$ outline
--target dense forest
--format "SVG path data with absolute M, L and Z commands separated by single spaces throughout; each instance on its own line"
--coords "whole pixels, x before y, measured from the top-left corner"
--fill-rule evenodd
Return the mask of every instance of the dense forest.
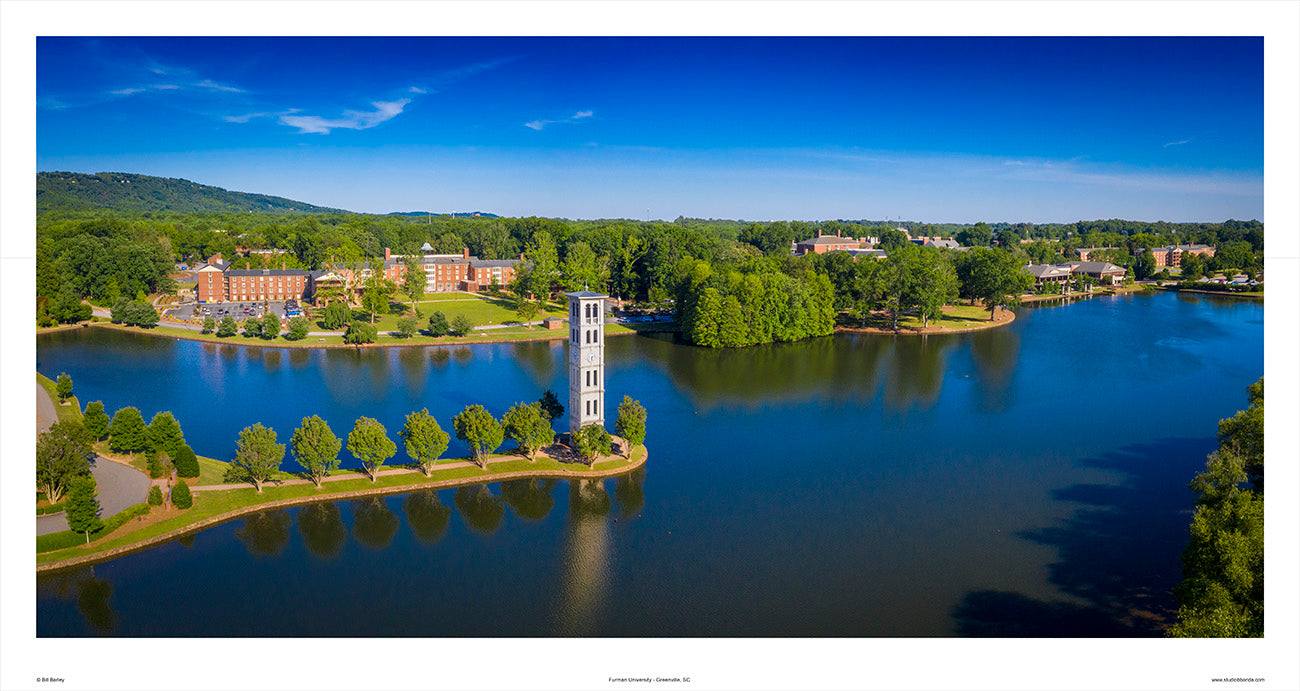
M 671 222 L 618 219 L 577 220 L 453 215 L 355 214 L 268 196 L 236 193 L 184 181 L 135 175 L 38 173 L 37 304 L 75 296 L 109 306 L 117 300 L 173 290 L 174 263 L 197 263 L 216 253 L 252 268 L 280 267 L 315 269 L 332 262 L 354 262 L 382 256 L 385 248 L 412 254 L 426 241 L 439 253 L 458 253 L 463 248 L 484 259 L 527 258 L 517 290 L 528 295 L 553 294 L 563 288 L 582 284 L 634 302 L 676 302 L 684 335 L 702 345 L 740 345 L 829 333 L 837 309 L 931 312 L 936 300 L 984 297 L 989 271 L 1004 273 L 1023 264 L 1067 261 L 1078 247 L 1112 247 L 1103 258 L 1143 274 L 1146 249 L 1176 242 L 1219 245 L 1219 256 L 1198 268 L 1208 271 L 1262 266 L 1263 226 L 1258 221 L 1188 224 L 1124 221 L 1084 221 L 1062 225 L 1007 224 L 937 225 L 840 220 L 752 222 L 739 220 L 679 218 Z M 821 234 L 874 238 L 897 259 L 884 262 L 854 261 L 845 254 L 791 256 L 791 243 Z M 913 235 L 952 236 L 964 245 L 991 249 L 972 252 L 933 249 L 911 253 L 906 233 L 895 228 L 908 228 Z M 283 249 L 285 254 L 243 256 L 250 249 Z

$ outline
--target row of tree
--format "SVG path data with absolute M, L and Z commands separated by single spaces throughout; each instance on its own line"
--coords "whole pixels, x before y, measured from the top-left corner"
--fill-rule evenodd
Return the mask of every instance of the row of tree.
M 1190 542 L 1182 556 L 1183 580 L 1174 592 L 1179 603 L 1178 620 L 1167 632 L 1174 637 L 1263 637 L 1264 629 L 1264 383 L 1262 378 L 1248 387 L 1249 407 L 1218 423 L 1219 448 L 1210 455 L 1205 469 L 1189 485 L 1196 494 L 1196 506 L 1190 529 Z
M 563 407 L 549 390 L 535 403 L 516 403 L 498 421 L 483 405 L 469 405 L 452 419 L 453 432 L 469 447 L 473 461 L 486 470 L 488 459 L 508 437 L 516 443 L 519 454 L 534 462 L 538 451 L 554 442 L 553 420 L 563 413 Z M 258 423 L 241 430 L 227 480 L 249 482 L 261 493 L 263 485 L 277 475 L 287 447 L 277 442 L 276 431 Z M 339 467 L 343 442 L 323 419 L 314 415 L 303 419 L 288 442 L 295 461 L 317 487 Z M 426 409 L 408 414 L 399 435 L 406 453 L 427 478 L 449 445 L 450 436 Z M 382 423 L 372 418 L 360 417 L 346 437 L 346 448 L 361 464 L 362 471 L 374 482 L 385 463 L 397 453 L 397 446 Z M 637 401 L 625 396 L 619 408 L 615 431 L 627 441 L 626 455 L 645 440 L 646 411 Z M 607 431 L 599 425 L 584 426 L 571 441 L 574 450 L 589 465 L 612 452 L 612 441 Z
M 764 263 L 756 263 L 750 271 L 722 271 L 701 260 L 692 260 L 683 266 L 676 299 L 678 324 L 684 337 L 694 344 L 706 347 L 737 347 L 769 342 L 792 341 L 831 334 L 834 327 L 833 288 L 829 279 L 821 273 L 810 273 L 801 280 L 776 270 Z

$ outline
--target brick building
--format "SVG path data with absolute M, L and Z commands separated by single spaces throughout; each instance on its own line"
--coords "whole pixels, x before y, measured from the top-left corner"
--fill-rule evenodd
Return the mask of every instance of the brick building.
M 833 251 L 856 249 L 871 249 L 871 244 L 863 240 L 837 236 L 821 236 L 795 243 L 794 254 L 803 255 L 810 252 L 820 254 Z
M 1208 258 L 1215 256 L 1216 247 L 1200 244 L 1187 245 L 1167 246 L 1153 249 L 1157 267 L 1181 267 L 1182 257 L 1186 254 L 1193 254 Z
M 372 270 L 368 262 L 344 263 L 331 262 L 319 271 L 286 268 L 276 269 L 237 269 L 218 254 L 196 269 L 195 297 L 200 302 L 304 300 L 313 298 L 319 287 L 336 286 L 354 295 L 359 295 Z M 434 254 L 427 242 L 422 248 L 420 262 L 426 277 L 426 292 L 483 291 L 494 285 L 505 287 L 515 279 L 518 266 L 523 259 L 486 260 L 470 255 L 467 247 L 459 254 Z M 405 279 L 404 256 L 393 255 L 386 247 L 382 271 L 385 278 L 400 285 Z

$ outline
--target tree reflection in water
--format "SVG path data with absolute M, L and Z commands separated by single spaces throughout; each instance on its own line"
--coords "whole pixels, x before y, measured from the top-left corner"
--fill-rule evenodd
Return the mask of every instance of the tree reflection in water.
M 342 521 L 339 507 L 334 502 L 310 503 L 299 510 L 297 516 L 297 524 L 304 543 L 309 552 L 318 557 L 328 559 L 338 556 L 346 540 L 348 530 Z
M 540 389 L 548 387 L 555 377 L 558 357 L 555 350 L 562 347 L 561 342 L 539 341 L 520 341 L 511 345 L 512 357 L 531 377 L 535 386 Z
M 289 541 L 291 519 L 287 511 L 282 509 L 262 511 L 246 516 L 241 527 L 233 534 L 244 543 L 249 553 L 254 556 L 276 556 L 283 552 Z
M 78 610 L 94 633 L 101 634 L 111 634 L 116 630 L 117 616 L 111 605 L 113 586 L 107 580 L 96 577 L 93 566 L 68 569 L 38 576 L 37 583 L 38 595 L 55 597 L 61 600 L 75 599 Z
M 541 480 L 534 478 L 505 481 L 501 485 L 502 498 L 514 511 L 517 516 L 526 520 L 535 521 L 545 518 L 554 506 L 555 502 L 552 492 L 557 483 L 554 479 Z
M 463 519 L 472 530 L 483 533 L 493 533 L 501 526 L 505 511 L 501 498 L 490 493 L 487 485 L 482 484 L 459 488 L 454 495 L 454 504 Z
M 412 531 L 418 541 L 429 544 L 435 543 L 443 538 L 448 528 L 451 510 L 442 504 L 436 492 L 431 489 L 409 494 L 403 502 L 403 508 Z
M 384 549 L 391 544 L 400 524 L 400 520 L 394 512 L 388 508 L 386 501 L 380 497 L 366 497 L 352 501 L 353 517 L 352 535 L 362 544 L 375 549 Z
M 643 466 L 633 471 L 616 478 L 614 494 L 619 506 L 619 518 L 628 518 L 640 512 L 645 503 L 644 484 L 647 469 Z
M 991 329 L 972 335 L 971 353 L 981 385 L 977 388 L 980 399 L 980 409 L 987 412 L 1000 412 L 1007 409 L 1010 403 L 1010 394 L 1012 375 L 1017 367 L 1019 355 L 1020 335 L 1017 329 L 1003 327 Z

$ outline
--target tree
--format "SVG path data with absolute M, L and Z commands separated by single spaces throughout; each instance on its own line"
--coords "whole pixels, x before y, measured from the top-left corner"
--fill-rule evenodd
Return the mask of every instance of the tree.
M 99 517 L 100 507 L 95 495 L 95 484 L 93 478 L 87 474 L 79 477 L 71 483 L 67 500 L 64 504 L 68 525 L 71 531 L 85 533 L 86 544 L 89 544 L 89 534 L 103 528 L 103 522 Z
M 70 483 L 76 478 L 89 472 L 89 459 L 92 455 L 91 436 L 82 425 L 74 421 L 64 421 L 56 423 L 38 436 L 36 452 L 36 485 L 45 492 L 47 500 L 54 504 L 58 504 Z
M 372 265 L 370 277 L 365 280 L 361 300 L 362 306 L 370 315 L 370 323 L 374 324 L 379 312 L 387 310 L 391 299 L 396 289 L 396 285 L 384 277 L 382 262 Z
M 1219 423 L 1220 447 L 1209 456 L 1205 471 L 1197 475 L 1189 485 L 1197 496 L 1188 545 L 1182 556 L 1184 580 L 1174 590 L 1179 603 L 1178 620 L 1167 632 L 1173 637 L 1259 637 L 1263 635 L 1264 617 L 1264 509 L 1262 456 L 1263 378 L 1248 388 L 1251 407 Z M 1250 470 L 1256 443 L 1260 444 L 1257 478 Z
M 289 320 L 288 331 L 284 336 L 287 340 L 294 341 L 302 340 L 308 335 L 310 328 L 310 321 L 305 317 L 300 315 L 294 317 Z
M 385 427 L 376 420 L 368 417 L 362 417 L 358 419 L 348 437 L 347 448 L 352 455 L 362 462 L 363 468 L 373 483 L 376 478 L 376 474 L 386 460 L 396 454 L 396 444 L 387 437 Z
M 1156 260 L 1152 251 L 1149 248 L 1140 254 L 1133 262 L 1133 271 L 1134 275 L 1137 280 L 1144 280 L 1154 274 L 1156 266 Z
M 942 307 L 958 297 L 958 280 L 956 272 L 938 251 L 928 248 L 920 248 L 913 267 L 914 280 L 910 282 L 908 300 L 922 318 L 923 327 L 928 327 L 929 320 L 939 318 L 942 314 Z
M 646 435 L 646 410 L 640 403 L 629 396 L 625 395 L 618 408 L 615 426 L 615 433 L 626 441 L 624 456 L 629 459 L 631 450 L 644 442 Z
M 146 448 L 144 452 L 144 457 L 146 464 L 146 469 L 149 477 L 155 479 L 160 478 L 167 474 L 164 463 L 159 459 L 158 454 L 153 448 Z
M 236 321 L 232 316 L 228 315 L 223 317 L 219 325 L 216 335 L 221 338 L 229 337 L 235 335 L 239 329 Z
M 990 245 L 992 241 L 992 232 L 990 227 L 984 222 L 978 222 L 972 227 L 968 228 L 964 228 L 956 234 L 955 239 L 964 246 L 971 247 L 986 247 Z
M 402 317 L 397 320 L 397 330 L 399 335 L 404 338 L 409 338 L 414 336 L 418 331 L 418 320 L 415 315 Z
M 71 377 L 65 373 L 62 373 L 57 377 L 56 388 L 60 403 L 64 403 L 71 396 L 73 389 L 73 383 Z
M 276 443 L 276 432 L 258 422 L 241 430 L 237 444 L 237 451 L 232 466 L 236 476 L 254 485 L 258 493 L 262 493 L 262 485 L 274 476 L 278 470 L 285 451 L 285 445 Z
M 344 335 L 344 343 L 357 345 L 376 342 L 377 334 L 377 330 L 373 325 L 358 321 L 354 321 L 349 325 L 347 330 Z
M 244 333 L 246 337 L 250 337 L 261 336 L 263 323 L 262 323 L 261 319 L 250 317 L 244 321 L 243 326 Z
M 126 407 L 115 413 L 109 427 L 110 443 L 111 448 L 117 451 L 136 452 L 144 449 L 147 443 L 145 422 L 139 410 L 134 407 Z
M 323 310 L 322 319 L 322 326 L 328 330 L 335 330 L 346 327 L 352 319 L 351 310 L 342 301 L 330 302 Z
M 607 261 L 602 257 L 598 257 L 589 244 L 581 241 L 573 241 L 568 246 L 562 270 L 564 287 L 571 291 L 587 289 L 599 292 L 603 291 L 610 276 Z
M 83 418 L 83 424 L 91 436 L 92 440 L 98 440 L 103 438 L 108 432 L 110 421 L 109 416 L 105 413 L 102 401 L 95 401 L 87 404 Z
M 163 496 L 160 488 L 156 485 L 152 485 L 147 496 L 147 503 L 152 506 L 161 506 L 163 503 Z
M 213 317 L 209 316 L 204 319 L 202 326 L 201 333 L 206 334 L 212 333 L 216 327 L 216 323 Z
M 599 458 L 610 455 L 612 451 L 612 440 L 609 434 L 602 426 L 595 424 L 590 424 L 582 427 L 573 437 L 574 449 L 582 460 L 592 467 Z
M 486 469 L 486 458 L 499 447 L 504 438 L 504 430 L 495 418 L 483 406 L 475 404 L 467 407 L 453 419 L 453 426 L 457 437 L 469 445 L 473 460 L 481 467 Z
M 323 479 L 338 468 L 340 462 L 338 455 L 342 447 L 342 442 L 332 431 L 327 422 L 318 416 L 314 415 L 303 419 L 301 424 L 292 435 L 290 442 L 294 457 L 298 464 L 303 467 L 310 480 L 319 488 Z
M 468 316 L 464 314 L 458 314 L 451 320 L 451 329 L 454 334 L 461 337 L 466 336 L 473 329 L 474 325 Z
M 981 300 L 990 312 L 990 321 L 995 318 L 997 306 L 1011 307 L 1019 304 L 1019 298 L 1033 283 L 1033 276 L 1024 270 L 1020 261 L 1014 254 L 998 252 L 983 248 L 977 248 L 966 253 L 970 255 L 967 261 L 969 272 L 967 290 L 970 297 Z
M 526 267 L 527 284 L 520 287 L 522 292 L 530 293 L 543 300 L 550 299 L 554 286 L 560 281 L 561 273 L 556 246 L 551 234 L 544 229 L 533 234 L 532 242 L 524 254 L 524 263 Z
M 174 457 L 184 443 L 183 433 L 178 422 L 170 411 L 160 411 L 153 417 L 146 430 L 147 444 L 149 449 L 165 452 L 170 457 Z
M 130 309 L 131 303 L 124 298 L 119 298 L 112 305 L 110 318 L 112 323 L 121 324 L 126 322 L 127 315 Z
M 190 508 L 193 503 L 192 495 L 188 486 L 184 480 L 180 480 L 172 489 L 171 494 L 172 503 L 176 508 L 184 510 Z
M 412 311 L 417 317 L 419 316 L 418 301 L 423 297 L 427 283 L 427 277 L 420 257 L 414 254 L 407 254 L 403 259 L 404 269 L 402 288 L 404 293 L 411 299 Z
M 416 462 L 426 477 L 430 476 L 436 461 L 448 448 L 450 437 L 440 426 L 436 419 L 426 409 L 406 415 L 405 424 L 399 435 L 404 441 L 406 453 Z
M 565 408 L 559 401 L 556 395 L 549 389 L 545 389 L 538 402 L 543 411 L 551 421 L 557 420 L 564 414 Z
M 1180 262 L 1181 275 L 1184 280 L 1195 280 L 1202 277 L 1205 273 L 1205 262 L 1201 256 L 1190 253 L 1183 253 Z
M 435 337 L 444 336 L 450 333 L 450 327 L 447 319 L 444 313 L 440 311 L 435 311 L 429 316 L 428 329 L 430 335 Z
M 551 424 L 551 419 L 543 410 L 539 402 L 529 404 L 517 403 L 506 412 L 502 419 L 505 435 L 514 440 L 518 445 L 519 450 L 531 461 L 535 462 L 536 453 L 541 448 L 553 443 L 555 434 Z
M 268 340 L 273 340 L 279 336 L 281 328 L 281 322 L 279 317 L 268 310 L 261 319 L 261 338 Z
M 181 445 L 176 454 L 172 459 L 174 465 L 180 477 L 191 478 L 199 477 L 200 473 L 200 468 L 198 462 L 197 457 L 189 445 Z

